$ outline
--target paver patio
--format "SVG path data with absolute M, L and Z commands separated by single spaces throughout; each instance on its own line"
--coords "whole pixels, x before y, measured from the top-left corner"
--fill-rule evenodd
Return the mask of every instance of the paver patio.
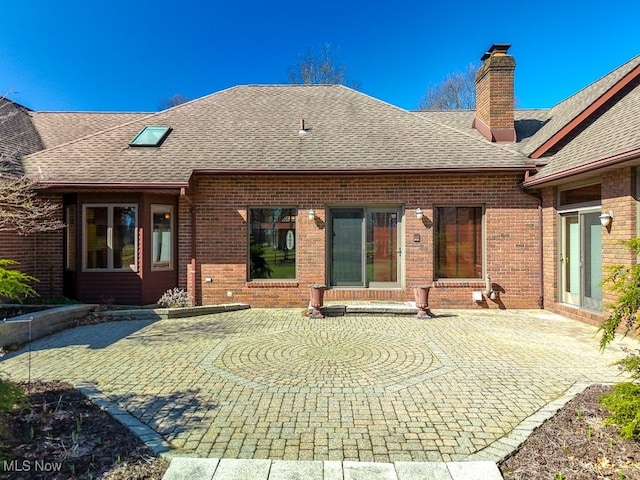
M 102 394 L 155 430 L 176 448 L 202 457 L 287 460 L 337 460 L 374 462 L 496 460 L 502 450 L 493 447 L 500 442 L 510 446 L 514 431 L 530 431 L 529 418 L 579 384 L 620 382 L 619 370 L 610 363 L 624 356 L 619 346 L 638 347 L 633 339 L 618 340 L 601 355 L 593 327 L 540 310 L 513 311 L 441 310 L 436 318 L 421 321 L 411 316 L 352 315 L 314 320 L 302 316 L 299 309 L 253 309 L 184 319 L 122 321 L 74 328 L 31 343 L 31 379 L 89 382 Z M 30 353 L 25 349 L 4 357 L 0 370 L 15 380 L 27 380 Z

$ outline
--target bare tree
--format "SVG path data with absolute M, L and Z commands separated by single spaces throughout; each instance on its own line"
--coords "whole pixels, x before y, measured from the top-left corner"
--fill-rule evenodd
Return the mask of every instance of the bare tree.
M 21 156 L 40 150 L 43 146 L 39 137 L 29 118 L 29 110 L 4 97 L 0 96 L 0 232 L 9 231 L 22 235 L 59 229 L 64 226 L 57 218 L 56 214 L 60 206 L 50 202 L 40 197 L 37 192 L 42 187 L 36 182 L 23 174 Z
M 290 67 L 288 71 L 289 81 L 293 84 L 338 84 L 347 86 L 355 89 L 359 89 L 359 82 L 352 80 L 347 77 L 347 67 L 339 61 L 328 43 L 316 51 L 309 47 L 305 54 L 300 57 L 300 59 L 294 67 Z
M 55 230 L 65 226 L 55 217 L 61 206 L 39 198 L 37 193 L 39 186 L 27 177 L 12 177 L 0 174 L 0 231 L 13 231 L 20 235 L 25 235 L 40 232 Z
M 448 75 L 443 81 L 436 85 L 428 88 L 424 96 L 418 104 L 418 110 L 443 110 L 466 109 L 474 109 L 476 101 L 475 88 L 475 78 L 479 67 L 472 64 L 463 72 L 455 72 Z
M 163 110 L 177 106 L 184 103 L 191 101 L 191 98 L 185 96 L 181 94 L 175 94 L 162 100 L 158 103 L 159 110 Z

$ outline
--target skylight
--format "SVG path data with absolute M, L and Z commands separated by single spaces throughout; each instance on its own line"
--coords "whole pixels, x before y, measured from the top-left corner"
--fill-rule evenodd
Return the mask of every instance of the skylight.
M 164 140 L 170 131 L 170 127 L 166 126 L 145 126 L 130 143 L 131 146 L 159 146 Z

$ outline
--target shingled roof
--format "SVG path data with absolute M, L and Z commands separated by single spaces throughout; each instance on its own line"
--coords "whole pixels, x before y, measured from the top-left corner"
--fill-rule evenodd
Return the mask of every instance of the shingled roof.
M 31 122 L 30 115 L 30 110 L 4 97 L 0 97 L 0 173 L 21 176 L 23 172 L 19 158 L 23 155 L 43 149 L 43 144 L 36 130 Z
M 335 85 L 283 85 L 279 86 L 241 86 L 222 91 L 69 143 L 27 156 L 24 160 L 25 171 L 49 184 L 100 184 L 174 186 L 187 184 L 193 172 L 208 173 L 278 173 L 412 171 L 523 171 L 529 168 L 526 156 L 501 145 L 491 144 L 473 134 L 465 133 L 388 104 L 343 86 Z M 173 130 L 159 147 L 136 147 L 128 144 L 147 125 L 167 125 Z M 299 136 L 301 118 L 307 133 Z
M 30 112 L 31 119 L 41 138 L 45 148 L 51 148 L 95 133 L 119 125 L 150 115 L 150 113 L 114 112 Z
M 554 135 L 571 122 L 601 97 L 609 91 L 624 77 L 637 68 L 640 63 L 640 56 L 638 56 L 558 104 L 551 109 L 549 113 L 549 121 L 545 123 L 531 139 L 527 146 L 523 151 L 527 155 L 531 155 Z
M 516 143 L 512 144 L 504 143 L 505 147 L 514 149 L 519 151 L 523 151 L 530 140 L 549 119 L 550 109 L 521 109 L 514 111 L 514 127 L 516 131 Z M 472 127 L 473 121 L 476 115 L 475 110 L 424 110 L 414 112 L 423 117 L 440 124 L 445 125 L 480 139 L 486 139 L 479 131 Z
M 640 55 L 612 72 L 551 109 L 549 113 L 550 120 L 536 133 L 523 151 L 532 156 L 538 156 L 545 161 L 546 166 L 524 183 L 528 186 L 534 186 L 571 175 L 583 174 L 635 159 L 640 162 Z

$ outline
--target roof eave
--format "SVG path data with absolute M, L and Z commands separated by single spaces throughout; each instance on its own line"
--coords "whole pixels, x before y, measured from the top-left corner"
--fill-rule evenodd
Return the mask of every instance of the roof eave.
M 193 170 L 193 175 L 212 175 L 216 176 L 233 175 L 274 175 L 278 176 L 293 175 L 307 176 L 314 175 L 325 175 L 329 176 L 336 175 L 365 175 L 414 174 L 440 174 L 444 173 L 453 174 L 484 174 L 507 173 L 525 173 L 536 169 L 535 165 L 521 165 L 523 166 L 502 167 L 498 166 L 476 167 L 467 167 L 457 168 L 453 167 L 431 168 L 404 168 L 350 169 L 260 169 L 228 169 L 202 168 Z
M 615 168 L 621 168 L 627 166 L 633 166 L 640 165 L 640 147 L 632 150 L 567 169 L 550 175 L 538 178 L 535 176 L 530 177 L 523 182 L 523 187 L 528 188 L 538 188 L 557 185 L 564 183 L 570 178 L 577 180 L 581 177 L 597 174 Z
M 42 180 L 37 183 L 46 188 L 63 188 L 86 189 L 94 189 L 98 188 L 103 189 L 133 190 L 150 189 L 158 190 L 159 189 L 168 189 L 170 190 L 184 188 L 189 186 L 188 182 L 79 182 L 57 181 L 50 181 Z

